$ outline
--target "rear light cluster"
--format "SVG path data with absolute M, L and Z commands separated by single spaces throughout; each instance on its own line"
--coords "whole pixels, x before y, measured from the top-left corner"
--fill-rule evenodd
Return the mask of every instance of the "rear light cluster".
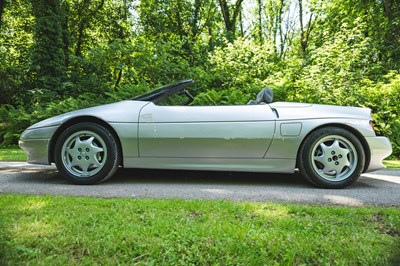
M 372 120 L 370 120 L 369 123 L 373 131 L 375 132 L 374 125 Z

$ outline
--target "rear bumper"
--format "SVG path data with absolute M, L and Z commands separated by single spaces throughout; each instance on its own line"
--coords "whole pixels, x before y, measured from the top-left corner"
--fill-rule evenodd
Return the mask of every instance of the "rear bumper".
M 368 144 L 370 150 L 371 156 L 369 165 L 366 171 L 364 172 L 370 172 L 372 171 L 381 169 L 385 167 L 383 164 L 383 159 L 384 159 L 389 156 L 392 152 L 392 146 L 388 138 L 384 137 L 367 137 L 366 140 Z

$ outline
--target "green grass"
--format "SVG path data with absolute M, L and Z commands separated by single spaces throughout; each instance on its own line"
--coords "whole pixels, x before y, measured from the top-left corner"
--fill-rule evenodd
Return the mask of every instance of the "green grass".
M 110 199 L 51 196 L 0 195 L 0 265 L 136 265 L 329 265 L 400 265 L 400 208 L 362 208 L 330 207 L 287 204 L 191 200 Z
M 21 149 L 15 148 L 11 148 L 7 149 L 0 149 L 0 161 L 26 161 L 27 159 L 26 153 Z

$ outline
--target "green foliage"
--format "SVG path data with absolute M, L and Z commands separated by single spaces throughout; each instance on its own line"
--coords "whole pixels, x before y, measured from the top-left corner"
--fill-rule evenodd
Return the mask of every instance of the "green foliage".
M 64 45 L 63 38 L 63 27 L 64 15 L 61 6 L 61 0 L 32 0 L 32 11 L 36 19 L 34 30 L 34 42 L 32 51 L 31 70 L 35 88 L 44 92 L 41 97 L 43 101 L 52 101 L 65 94 L 61 85 L 66 79 L 66 56 L 63 49 Z
M 250 99 L 249 94 L 245 94 L 240 90 L 229 88 L 231 89 L 222 89 L 217 91 L 214 89 L 206 91 L 208 92 L 203 92 L 197 95 L 192 105 L 237 105 L 246 104 Z
M 226 88 L 230 88 L 241 89 L 262 84 L 262 81 L 266 79 L 272 72 L 276 71 L 278 60 L 277 56 L 271 46 L 267 44 L 261 45 L 257 45 L 250 41 L 245 39 L 239 39 L 232 43 L 226 43 L 226 46 L 222 47 L 217 47 L 210 56 L 210 74 L 212 75 L 213 79 L 212 83 L 214 87 L 218 86 Z
M 364 94 L 364 99 L 363 105 L 372 109 L 374 120 L 375 118 L 375 128 L 378 134 L 388 136 L 391 141 L 393 148 L 393 156 L 399 158 L 400 154 L 400 112 L 400 74 L 396 74 L 393 72 L 385 76 L 386 81 L 377 83 L 373 88 L 363 88 L 363 91 L 359 90 Z
M 343 32 L 339 32 L 330 40 L 325 41 L 321 47 L 315 48 L 313 53 L 309 59 L 311 63 L 304 67 L 298 80 L 293 85 L 299 88 L 292 97 L 296 100 L 320 103 L 344 105 L 360 105 L 356 103 L 360 93 L 357 87 L 362 79 L 371 76 L 371 61 L 369 57 L 371 46 L 370 39 L 362 36 L 365 29 L 364 22 L 358 25 L 348 29 L 346 24 L 342 25 Z
M 132 98 L 135 96 L 141 95 L 149 90 L 149 86 L 145 83 L 135 84 L 126 83 L 113 90 L 106 92 L 104 94 L 110 98 L 107 100 L 116 101 L 127 100 Z
M 2 105 L 0 108 L 0 121 L 2 121 L 0 124 L 0 142 L 1 146 L 6 146 L 15 145 L 18 141 L 19 137 L 22 132 L 24 128 L 28 127 L 33 121 L 31 120 L 31 116 L 26 112 L 24 107 L 20 106 L 21 107 L 16 108 L 11 105 Z
M 28 0 L 12 1 L 1 1 L 5 4 L 1 18 L 0 25 L 0 104 L 17 104 L 27 97 L 24 94 L 26 90 L 31 88 L 30 84 L 31 80 L 28 74 L 30 66 L 30 60 L 33 42 L 33 22 L 34 18 L 31 14 L 31 6 Z
M 1 105 L 0 108 L 0 131 L 0 146 L 5 147 L 15 145 L 18 141 L 20 134 L 29 126 L 44 119 L 61 114 L 66 112 L 88 107 L 95 106 L 106 102 L 106 99 L 98 95 L 90 93 L 86 93 L 76 98 L 72 97 L 69 97 L 61 101 L 50 102 L 46 106 L 38 105 L 29 108 L 29 109 L 22 106 L 15 107 L 11 105 Z

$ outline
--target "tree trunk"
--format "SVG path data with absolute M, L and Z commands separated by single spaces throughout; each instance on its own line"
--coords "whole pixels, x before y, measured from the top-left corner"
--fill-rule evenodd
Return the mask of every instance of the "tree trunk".
M 0 27 L 2 27 L 3 16 L 5 8 L 5 0 L 0 0 Z
M 263 33 L 262 16 L 263 7 L 262 4 L 262 0 L 258 0 L 257 3 L 258 1 L 258 39 L 261 45 L 262 43 L 263 45 Z
M 84 42 L 85 36 L 85 30 L 87 26 L 88 23 L 88 19 L 93 17 L 97 15 L 95 14 L 102 9 L 104 5 L 104 0 L 101 0 L 100 4 L 98 5 L 96 9 L 90 12 L 86 13 L 84 11 L 80 14 L 82 18 L 79 24 L 78 37 L 75 53 L 76 56 L 81 56 L 82 54 L 82 46 Z M 83 9 L 87 8 L 90 4 L 90 0 L 85 0 Z
M 233 42 L 235 38 L 236 28 L 236 22 L 239 15 L 241 9 L 241 5 L 243 1 L 244 0 L 237 0 L 233 7 L 233 10 L 231 11 L 227 3 L 227 0 L 219 0 L 219 2 L 224 21 L 227 39 L 231 42 Z
M 308 45 L 309 37 L 313 27 L 313 14 L 311 14 L 308 22 L 307 23 L 307 27 L 305 30 L 303 23 L 303 5 L 302 0 L 298 0 L 299 6 L 299 16 L 301 40 L 301 50 L 304 56 L 305 55 L 306 55 Z

